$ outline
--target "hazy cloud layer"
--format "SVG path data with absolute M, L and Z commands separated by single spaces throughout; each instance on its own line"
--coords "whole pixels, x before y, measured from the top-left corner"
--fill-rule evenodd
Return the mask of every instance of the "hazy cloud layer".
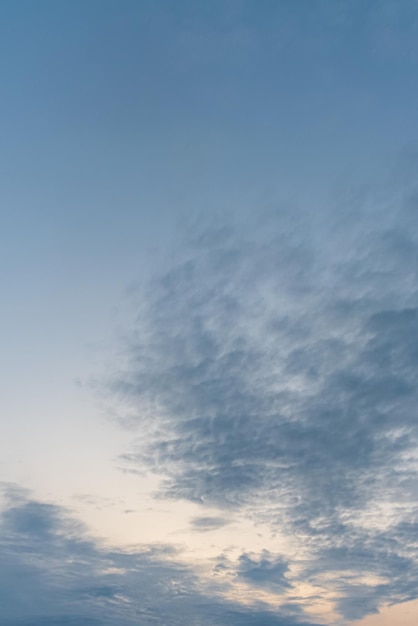
M 417 522 L 418 360 L 418 212 L 417 192 L 410 180 L 409 187 L 371 194 L 364 190 L 342 194 L 333 211 L 282 210 L 247 225 L 209 229 L 185 249 L 181 262 L 139 294 L 137 325 L 125 361 L 112 385 L 122 413 L 124 407 L 142 434 L 131 451 L 122 458 L 126 467 L 148 467 L 164 477 L 161 495 L 244 512 L 298 538 L 304 552 L 302 579 L 318 584 L 326 577 L 342 615 L 350 619 L 376 610 L 382 601 L 400 601 L 417 596 L 418 554 L 412 530 Z M 262 580 L 279 581 L 283 573 L 274 568 L 259 570 Z M 361 588 L 355 580 L 362 575 Z
M 141 625 L 182 626 L 186 624 L 208 626 L 225 624 L 271 626 L 314 626 L 310 623 L 293 618 L 287 611 L 273 613 L 261 603 L 245 607 L 236 602 L 229 602 L 210 581 L 204 583 L 188 568 L 177 559 L 174 549 L 163 546 L 151 546 L 122 551 L 116 551 L 102 545 L 86 535 L 85 529 L 70 516 L 69 512 L 57 506 L 31 500 L 28 495 L 17 490 L 11 490 L 0 519 L 0 589 L 1 623 L 10 626 L 49 626 Z

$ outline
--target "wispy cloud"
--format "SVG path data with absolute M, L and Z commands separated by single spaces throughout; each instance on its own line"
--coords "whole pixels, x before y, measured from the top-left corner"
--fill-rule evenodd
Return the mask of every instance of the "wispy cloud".
M 192 528 L 200 532 L 206 532 L 224 527 L 229 523 L 228 519 L 221 517 L 200 516 L 198 517 L 194 517 L 191 521 Z
M 263 226 L 250 225 L 215 229 L 199 236 L 184 252 L 184 261 L 153 282 L 142 296 L 137 325 L 126 362 L 112 386 L 121 405 L 127 404 L 142 435 L 124 461 L 128 465 L 147 468 L 163 476 L 161 495 L 241 511 L 297 538 L 307 555 L 302 574 L 293 577 L 318 583 L 324 575 L 341 613 L 350 620 L 377 609 L 381 601 L 395 602 L 415 597 L 418 555 L 412 535 L 400 534 L 417 522 L 416 503 L 418 422 L 416 417 L 418 364 L 417 220 L 415 191 L 384 197 L 366 192 L 341 198 L 335 212 L 284 211 L 263 221 Z M 360 602 L 356 576 L 366 577 Z M 273 566 L 270 571 L 272 581 L 281 579 Z M 371 573 L 382 578 L 376 583 L 366 576 Z

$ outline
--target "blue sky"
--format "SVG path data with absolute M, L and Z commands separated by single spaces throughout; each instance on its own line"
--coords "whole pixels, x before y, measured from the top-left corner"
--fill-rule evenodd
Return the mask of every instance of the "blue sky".
M 0 272 L 3 288 L 2 306 L 0 480 L 0 624 L 11 626 L 120 624 L 306 626 L 320 625 L 413 626 L 418 616 L 417 486 L 418 264 L 417 127 L 418 4 L 411 0 L 348 0 L 99 1 L 5 0 L 1 7 L 0 34 L 0 218 Z

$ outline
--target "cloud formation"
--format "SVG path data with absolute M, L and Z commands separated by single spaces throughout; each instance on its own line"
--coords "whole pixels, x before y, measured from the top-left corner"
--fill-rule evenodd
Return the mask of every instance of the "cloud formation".
M 174 626 L 186 624 L 208 626 L 225 624 L 271 626 L 314 626 L 311 622 L 296 619 L 284 611 L 272 611 L 260 602 L 251 606 L 242 606 L 237 602 L 229 601 L 214 583 L 201 581 L 192 570 L 180 562 L 174 549 L 167 546 L 148 546 L 120 551 L 109 548 L 87 535 L 85 528 L 73 519 L 69 511 L 56 506 L 31 499 L 29 494 L 14 489 L 9 491 L 8 499 L 0 518 L 0 590 L 1 622 L 10 626 L 86 626 L 118 624 L 122 626 L 157 624 Z
M 264 586 L 276 588 L 288 588 L 290 585 L 286 578 L 286 573 L 288 570 L 288 565 L 282 558 L 272 559 L 268 552 L 265 552 L 260 559 L 256 559 L 245 553 L 240 556 L 239 561 L 239 566 L 237 570 L 238 576 L 256 586 Z
M 338 210 L 313 213 L 301 210 L 285 210 L 263 218 L 259 224 L 215 228 L 197 236 L 184 253 L 184 259 L 142 293 L 136 328 L 126 360 L 112 386 L 121 407 L 125 404 L 142 435 L 123 459 L 126 466 L 146 468 L 164 477 L 160 495 L 241 512 L 299 539 L 305 557 L 295 561 L 300 573 L 291 580 L 308 580 L 331 591 L 339 612 L 349 620 L 377 610 L 381 602 L 398 602 L 416 597 L 418 554 L 411 530 L 417 522 L 417 404 L 418 356 L 417 195 L 413 185 L 406 191 L 389 195 L 360 193 L 340 198 Z M 259 570 L 261 576 L 279 582 L 283 573 L 273 567 Z

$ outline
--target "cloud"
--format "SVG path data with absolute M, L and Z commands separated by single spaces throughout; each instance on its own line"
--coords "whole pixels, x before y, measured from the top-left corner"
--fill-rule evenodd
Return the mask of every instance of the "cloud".
M 57 506 L 32 500 L 25 495 L 15 492 L 10 494 L 0 519 L 0 591 L 1 621 L 9 626 L 86 626 L 118 624 L 122 626 L 156 624 L 171 626 L 190 624 L 214 626 L 225 624 L 271 626 L 313 626 L 313 624 L 296 618 L 285 611 L 271 611 L 261 602 L 243 607 L 237 602 L 229 601 L 211 581 L 201 581 L 192 570 L 177 559 L 176 551 L 172 547 L 158 546 L 144 546 L 140 549 L 119 551 L 106 547 L 87 535 L 85 528 L 72 517 L 69 511 Z
M 199 516 L 201 517 L 196 517 L 191 520 L 191 524 L 194 530 L 201 532 L 205 532 L 218 529 L 223 527 L 229 524 L 229 520 L 221 517 Z
M 341 199 L 341 209 L 312 215 L 308 210 L 283 211 L 265 218 L 261 226 L 251 224 L 207 230 L 183 251 L 184 259 L 164 275 L 155 278 L 141 296 L 141 304 L 127 357 L 111 386 L 120 410 L 129 406 L 132 424 L 140 428 L 141 436 L 122 460 L 128 466 L 154 471 L 163 477 L 160 496 L 194 501 L 240 512 L 298 539 L 304 554 L 308 551 L 299 579 L 308 576 L 317 585 L 325 574 L 341 614 L 350 619 L 375 610 L 383 602 L 397 602 L 417 596 L 413 590 L 418 554 L 411 534 L 406 545 L 398 541 L 398 533 L 416 523 L 418 421 L 416 415 L 418 381 L 417 194 L 413 191 L 384 199 L 368 194 Z M 364 599 L 354 607 L 358 589 L 354 576 L 371 572 L 388 580 L 384 583 L 364 582 Z M 268 579 L 267 566 L 259 572 Z
M 247 554 L 242 554 L 239 559 L 239 565 L 237 571 L 238 576 L 256 586 L 265 586 L 275 588 L 279 587 L 283 589 L 291 587 L 285 575 L 288 570 L 288 565 L 283 559 L 279 558 L 274 559 L 266 550 L 259 559 L 255 558 Z

